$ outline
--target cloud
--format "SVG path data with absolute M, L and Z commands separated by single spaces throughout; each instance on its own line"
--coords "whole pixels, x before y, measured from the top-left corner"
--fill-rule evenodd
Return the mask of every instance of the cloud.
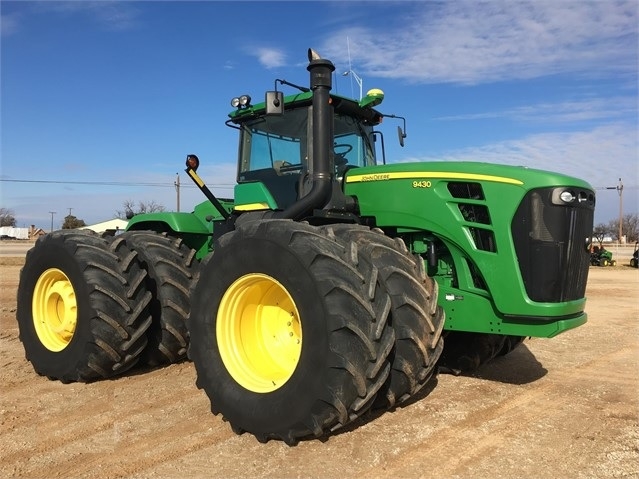
M 437 154 L 417 157 L 405 158 L 401 162 L 428 161 L 477 161 L 533 168 L 561 173 L 585 180 L 597 191 L 597 207 L 595 213 L 595 223 L 607 221 L 618 216 L 619 200 L 615 191 L 607 192 L 604 188 L 618 185 L 618 179 L 622 178 L 624 186 L 623 201 L 624 213 L 639 213 L 639 135 L 635 126 L 620 123 L 574 132 L 559 132 L 530 135 L 515 140 L 496 142 L 484 145 L 455 150 L 442 151 Z
M 273 48 L 260 47 L 249 50 L 250 54 L 257 57 L 258 61 L 265 67 L 269 69 L 280 67 L 285 65 L 285 53 L 281 50 Z
M 10 36 L 14 34 L 19 31 L 20 27 L 20 14 L 16 13 L 10 14 L 2 14 L 0 17 L 0 31 L 2 36 Z
M 481 2 L 467 0 L 452 2 L 422 2 L 411 12 L 407 7 L 402 23 L 383 31 L 365 26 L 336 31 L 324 44 L 322 51 L 325 56 L 346 63 L 344 39 L 349 36 L 351 57 L 356 70 L 363 74 L 380 77 L 405 79 L 417 83 L 453 82 L 463 84 L 475 84 L 516 79 L 527 79 L 550 75 L 577 72 L 584 75 L 603 75 L 613 73 L 636 74 L 637 54 L 638 7 L 636 1 L 534 1 L 495 1 Z
M 109 1 L 52 1 L 50 2 L 37 2 L 33 4 L 33 11 L 42 14 L 55 14 L 63 16 L 82 15 L 101 25 L 104 29 L 115 31 L 119 31 L 128 30 L 137 26 L 139 13 L 133 2 Z
M 596 127 L 589 130 L 571 132 L 559 132 L 535 134 L 520 139 L 498 142 L 479 146 L 441 152 L 437 155 L 410 159 L 410 161 L 478 161 L 527 167 L 558 172 L 578 177 L 590 182 L 594 186 L 606 186 L 620 177 L 625 177 L 629 186 L 636 186 L 639 179 L 639 147 L 638 134 L 634 126 L 620 123 Z
M 485 112 L 438 117 L 434 120 L 447 121 L 494 119 L 498 118 L 519 121 L 546 123 L 550 122 L 559 123 L 565 123 L 609 119 L 617 119 L 629 115 L 637 115 L 636 97 L 609 97 L 607 98 L 593 98 L 555 103 L 542 103 L 509 109 Z

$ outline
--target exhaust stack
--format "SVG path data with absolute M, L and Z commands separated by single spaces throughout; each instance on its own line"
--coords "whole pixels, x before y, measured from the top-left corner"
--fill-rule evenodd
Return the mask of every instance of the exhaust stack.
M 333 135 L 333 108 L 330 103 L 330 92 L 332 88 L 332 73 L 336 68 L 330 60 L 323 59 L 313 50 L 309 48 L 308 53 L 309 64 L 306 69 L 310 72 L 310 88 L 313 93 L 312 102 L 313 114 L 312 119 L 313 123 L 312 164 L 311 189 L 308 194 L 281 213 L 283 218 L 300 219 L 310 214 L 315 209 L 320 209 L 330 202 L 332 187 L 332 164 L 331 147 Z

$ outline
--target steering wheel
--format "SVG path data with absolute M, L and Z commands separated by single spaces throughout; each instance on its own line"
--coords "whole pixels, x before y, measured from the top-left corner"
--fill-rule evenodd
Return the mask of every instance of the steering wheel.
M 278 160 L 273 162 L 273 167 L 276 171 L 278 175 L 290 173 L 297 172 L 301 171 L 303 164 L 292 164 L 285 160 Z
M 336 144 L 333 146 L 334 156 L 334 163 L 336 167 L 341 167 L 348 164 L 348 160 L 346 156 L 353 148 L 353 146 L 348 144 Z M 344 151 L 337 151 L 342 150 Z
M 353 150 L 353 146 L 349 144 L 334 144 L 333 148 L 335 155 L 343 157 Z M 338 149 L 343 149 L 343 151 L 338 151 Z

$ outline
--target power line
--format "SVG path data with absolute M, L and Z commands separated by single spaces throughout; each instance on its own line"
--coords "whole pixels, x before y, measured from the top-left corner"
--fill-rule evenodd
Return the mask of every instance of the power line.
M 614 187 L 600 186 L 594 186 L 596 187 L 592 187 L 596 190 L 605 190 L 610 189 L 615 190 L 619 187 L 616 186 Z M 624 183 L 623 188 L 624 190 L 629 189 L 639 189 L 639 186 L 637 185 L 625 185 Z
M 105 186 L 134 186 L 157 187 L 174 188 L 176 183 L 133 182 L 120 182 L 114 181 L 110 182 L 102 181 L 78 181 L 56 180 L 34 180 L 14 179 L 0 178 L 0 182 L 29 183 L 52 184 L 65 184 L 82 185 Z M 234 187 L 236 183 L 218 184 L 212 184 L 209 186 L 223 188 L 230 187 Z M 196 188 L 195 185 L 181 183 L 179 188 Z M 624 185 L 624 189 L 639 189 L 639 185 Z M 610 188 L 605 186 L 594 186 L 594 190 L 604 190 Z
M 11 179 L 1 179 L 0 181 L 6 182 L 27 183 L 36 183 L 59 184 L 93 185 L 114 186 L 172 186 L 168 184 L 158 183 L 145 183 L 123 182 L 88 181 L 74 181 L 52 180 L 33 180 Z
M 90 185 L 93 186 L 112 186 L 161 187 L 172 188 L 176 186 L 172 183 L 163 183 L 141 182 L 120 182 L 112 181 L 114 182 L 98 181 L 74 181 L 52 180 L 34 180 L 12 179 L 6 179 L 2 178 L 0 181 L 4 182 L 25 183 L 54 184 Z M 234 187 L 236 184 L 212 184 L 211 187 Z M 180 187 L 196 188 L 196 185 L 187 185 L 181 184 Z

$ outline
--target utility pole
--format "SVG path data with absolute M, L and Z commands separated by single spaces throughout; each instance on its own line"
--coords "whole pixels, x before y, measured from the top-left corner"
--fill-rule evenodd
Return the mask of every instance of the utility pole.
M 69 216 L 71 216 L 72 210 L 74 208 L 68 208 L 69 212 Z
M 619 182 L 617 186 L 611 187 L 606 187 L 606 189 L 611 190 L 617 190 L 619 195 L 619 223 L 618 238 L 619 244 L 621 244 L 623 235 L 622 222 L 623 224 L 623 200 L 622 202 L 623 186 L 622 180 L 623 179 L 619 178 Z
M 177 203 L 177 212 L 180 212 L 180 178 L 179 173 L 176 173 L 176 179 L 174 183 L 175 189 L 176 187 Z
M 49 212 L 51 215 L 51 227 L 50 232 L 53 232 L 53 215 L 57 213 L 58 212 L 53 211 L 49 211 Z

